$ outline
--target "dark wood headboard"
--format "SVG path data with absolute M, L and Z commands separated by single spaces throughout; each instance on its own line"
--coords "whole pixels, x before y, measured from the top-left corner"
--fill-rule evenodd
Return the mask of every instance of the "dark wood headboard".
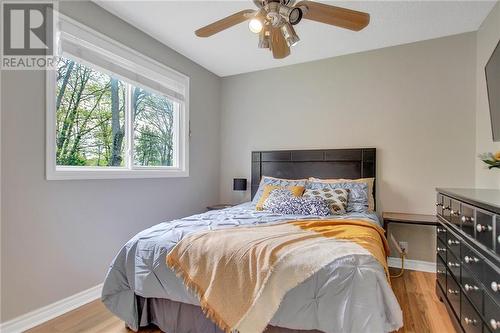
M 323 178 L 344 178 L 348 179 L 369 178 L 376 176 L 376 148 L 360 148 L 358 149 L 338 149 L 316 150 L 292 150 L 270 151 L 252 151 L 252 158 L 251 185 L 251 197 L 253 198 L 258 188 L 262 176 L 268 176 L 280 178 L 295 179 L 312 177 Z M 374 198 L 375 196 L 375 185 L 374 187 Z

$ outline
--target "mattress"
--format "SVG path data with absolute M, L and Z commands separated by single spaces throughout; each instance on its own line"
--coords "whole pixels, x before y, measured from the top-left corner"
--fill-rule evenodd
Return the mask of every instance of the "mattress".
M 298 330 L 316 330 L 327 333 L 352 332 L 389 332 L 402 327 L 402 312 L 391 288 L 387 281 L 383 267 L 371 255 L 347 255 L 336 259 L 299 285 L 287 293 L 270 323 L 273 326 Z M 329 219 L 333 216 L 320 217 L 316 216 L 284 215 L 256 211 L 252 202 L 218 211 L 211 211 L 177 220 L 161 223 L 139 233 L 126 243 L 110 265 L 103 287 L 102 300 L 109 310 L 125 321 L 131 329 L 137 330 L 141 323 L 139 315 L 141 311 L 136 297 L 162 299 L 198 306 L 198 300 L 183 284 L 181 280 L 166 266 L 166 255 L 177 243 L 187 235 L 198 231 L 242 226 L 271 224 L 285 221 L 311 218 L 318 219 Z M 381 225 L 376 213 L 351 213 L 334 218 L 363 219 Z

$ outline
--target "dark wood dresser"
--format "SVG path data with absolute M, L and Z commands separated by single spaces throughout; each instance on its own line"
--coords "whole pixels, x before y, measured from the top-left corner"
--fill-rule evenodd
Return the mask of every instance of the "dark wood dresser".
M 462 189 L 437 188 L 437 201 L 436 205 L 438 221 L 437 232 L 437 274 L 436 293 L 445 304 L 458 332 L 482 333 L 500 332 L 500 190 Z

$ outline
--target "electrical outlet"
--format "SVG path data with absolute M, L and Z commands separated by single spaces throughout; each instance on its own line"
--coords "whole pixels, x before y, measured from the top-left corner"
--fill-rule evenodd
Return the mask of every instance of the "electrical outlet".
M 406 254 L 408 253 L 408 242 L 404 241 L 399 241 L 398 243 L 403 252 Z

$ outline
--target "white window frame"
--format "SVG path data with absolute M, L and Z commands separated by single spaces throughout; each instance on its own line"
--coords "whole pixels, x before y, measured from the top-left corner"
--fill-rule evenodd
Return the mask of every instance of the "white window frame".
M 97 179 L 144 178 L 183 177 L 189 177 L 189 138 L 190 134 L 189 121 L 189 77 L 164 65 L 62 14 L 58 12 L 59 26 L 55 29 L 56 41 L 62 34 L 69 38 L 73 35 L 84 36 L 82 42 L 96 47 L 92 50 L 102 50 L 113 54 L 121 59 L 120 65 L 128 70 L 140 73 L 148 73 L 149 77 L 161 83 L 163 79 L 169 83 L 173 83 L 182 87 L 184 100 L 180 103 L 173 103 L 181 107 L 173 114 L 178 116 L 178 128 L 174 128 L 174 156 L 175 166 L 133 166 L 133 127 L 132 120 L 126 113 L 125 122 L 125 150 L 126 167 L 57 166 L 56 157 L 56 111 L 55 106 L 57 85 L 56 78 L 56 70 L 46 70 L 46 180 Z M 153 88 L 143 87 L 153 92 L 157 92 Z M 71 36 L 65 34 L 66 31 L 71 31 Z

